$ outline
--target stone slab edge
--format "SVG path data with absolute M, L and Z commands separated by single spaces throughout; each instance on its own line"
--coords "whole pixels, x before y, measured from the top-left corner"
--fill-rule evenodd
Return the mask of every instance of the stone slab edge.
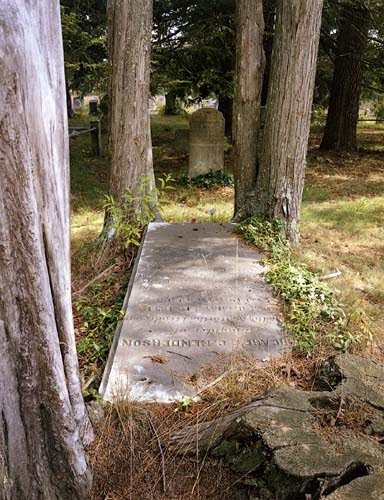
M 121 332 L 123 325 L 124 318 L 118 322 L 114 336 L 109 353 L 106 365 L 104 369 L 102 380 L 99 389 L 99 393 L 104 397 L 113 363 Z M 135 261 L 132 271 L 127 289 L 126 295 L 124 300 L 122 309 L 126 312 L 127 311 L 130 298 L 136 275 L 140 259 L 146 239 L 148 229 L 148 225 L 144 232 L 138 252 Z

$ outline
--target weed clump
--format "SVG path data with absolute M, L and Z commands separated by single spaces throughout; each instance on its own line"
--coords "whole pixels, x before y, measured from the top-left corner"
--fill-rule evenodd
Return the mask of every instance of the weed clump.
M 293 258 L 289 243 L 283 235 L 283 223 L 278 221 L 269 222 L 258 218 L 252 218 L 237 226 L 237 232 L 242 235 L 247 242 L 254 244 L 266 252 L 265 264 L 267 269 L 265 275 L 266 279 L 271 285 L 276 295 L 283 300 L 285 311 L 285 328 L 293 335 L 296 348 L 307 353 L 311 353 L 318 347 L 330 347 L 345 351 L 353 346 L 362 342 L 363 338 L 361 331 L 357 331 L 350 328 L 354 315 L 347 316 L 341 303 L 337 300 L 336 291 L 317 274 L 310 271 L 304 264 L 296 262 Z
M 233 186 L 234 183 L 233 178 L 234 177 L 220 170 L 218 171 L 211 171 L 206 174 L 200 175 L 194 178 L 191 178 L 185 175 L 185 176 L 180 177 L 178 181 L 179 185 L 186 187 L 191 187 L 193 186 L 205 189 L 208 189 L 216 187 L 222 187 Z

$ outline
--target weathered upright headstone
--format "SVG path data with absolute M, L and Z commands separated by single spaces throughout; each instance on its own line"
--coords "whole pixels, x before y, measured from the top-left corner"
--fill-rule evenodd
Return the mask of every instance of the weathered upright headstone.
M 104 376 L 101 391 L 106 400 L 130 398 L 149 401 L 170 402 L 197 393 L 192 381 L 204 366 L 217 365 L 222 356 L 231 356 L 237 353 L 266 361 L 287 349 L 286 340 L 278 319 L 278 306 L 263 276 L 264 269 L 260 262 L 262 255 L 253 248 L 244 244 L 233 233 L 233 224 L 182 224 L 150 223 L 131 283 L 125 306 L 127 312 L 115 339 Z
M 222 113 L 212 108 L 202 108 L 191 115 L 190 122 L 190 140 L 189 163 L 189 176 L 192 178 L 214 171 L 223 170 L 224 166 L 224 147 L 225 121 Z

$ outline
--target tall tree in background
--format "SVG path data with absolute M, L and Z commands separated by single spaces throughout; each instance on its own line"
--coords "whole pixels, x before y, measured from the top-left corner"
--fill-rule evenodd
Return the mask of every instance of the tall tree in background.
M 71 305 L 69 229 L 69 171 L 63 52 L 60 34 L 60 13 L 58 0 L 1 0 L 2 19 L 0 29 L 0 97 L 2 104 L 0 112 L 0 414 L 0 499 L 78 499 L 87 497 L 91 480 L 84 449 L 93 437 L 81 392 L 73 328 Z
M 176 96 L 184 97 L 190 94 L 199 95 L 204 98 L 214 93 L 219 100 L 219 108 L 223 113 L 226 120 L 226 134 L 230 135 L 231 131 L 233 92 L 233 78 L 235 63 L 235 36 L 234 21 L 236 6 L 235 0 L 197 0 L 193 2 L 189 0 L 154 0 L 154 16 L 152 74 L 152 86 L 153 92 L 160 91 L 167 93 L 168 107 L 171 112 L 175 109 L 174 105 Z
M 359 108 L 361 88 L 363 77 L 364 65 L 363 61 L 368 41 L 368 31 L 370 23 L 370 14 L 368 8 L 361 2 L 349 2 L 344 4 L 340 15 L 335 64 L 326 125 L 321 145 L 321 149 L 341 151 L 355 151 L 357 147 L 357 124 L 359 116 Z
M 263 38 L 264 26 L 262 0 L 239 0 L 237 15 L 237 64 L 235 82 L 235 93 L 233 119 L 234 169 L 235 183 L 235 220 L 240 220 L 252 214 L 254 201 L 253 197 L 257 174 L 257 152 L 260 110 L 260 102 L 263 78 L 264 64 Z
M 152 19 L 152 0 L 143 0 L 139 2 L 132 0 L 110 0 L 108 4 L 108 22 L 110 78 L 109 92 L 110 104 L 110 144 L 111 164 L 110 193 L 119 204 L 128 190 L 135 193 L 140 187 L 142 194 L 152 196 L 155 203 L 156 197 L 153 169 L 150 124 L 150 119 L 148 110 L 150 67 L 150 58 Z M 139 205 L 136 210 L 141 210 Z
M 68 116 L 72 116 L 72 107 L 69 91 L 73 90 L 84 94 L 96 91 L 100 96 L 107 91 L 107 47 L 106 6 L 107 0 L 89 0 L 81 2 L 77 0 L 60 0 L 64 55 L 67 94 Z

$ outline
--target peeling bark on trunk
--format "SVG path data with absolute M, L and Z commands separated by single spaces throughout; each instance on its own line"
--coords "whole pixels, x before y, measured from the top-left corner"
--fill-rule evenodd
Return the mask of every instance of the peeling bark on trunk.
M 233 123 L 234 170 L 235 182 L 235 221 L 251 216 L 249 198 L 255 187 L 257 175 L 257 142 L 259 126 L 260 106 L 260 98 L 262 86 L 264 66 L 263 38 L 264 26 L 262 0 L 239 0 L 237 11 L 237 53 Z
M 0 220 L 0 498 L 5 500 L 64 499 L 85 499 L 90 487 L 91 477 L 84 450 L 93 436 L 81 392 L 71 310 L 70 278 L 69 205 L 69 175 L 66 102 L 61 35 L 59 1 L 1 0 L 0 53 Z
M 110 82 L 110 143 L 111 165 L 110 192 L 118 204 L 128 189 L 134 193 L 147 177 L 148 181 L 148 194 L 152 195 L 155 203 L 156 197 L 152 159 L 152 151 L 149 114 L 148 109 L 150 69 L 150 56 L 152 21 L 152 0 L 143 0 L 139 3 L 132 0 L 109 0 L 108 7 Z
M 325 150 L 346 151 L 352 152 L 357 150 L 357 128 L 361 87 L 363 75 L 363 59 L 368 40 L 369 12 L 364 6 L 357 8 L 349 4 L 344 7 L 341 19 L 341 25 L 337 43 L 337 51 L 327 119 L 324 134 L 320 148 Z
M 323 0 L 298 0 L 294 2 L 279 0 L 277 4 L 277 14 L 268 97 L 268 102 L 260 167 L 254 199 L 250 211 L 252 215 L 265 217 L 270 220 L 282 220 L 285 224 L 286 234 L 293 243 L 297 242 L 299 237 L 298 228 L 306 162 L 306 158 L 315 76 L 322 7 Z

